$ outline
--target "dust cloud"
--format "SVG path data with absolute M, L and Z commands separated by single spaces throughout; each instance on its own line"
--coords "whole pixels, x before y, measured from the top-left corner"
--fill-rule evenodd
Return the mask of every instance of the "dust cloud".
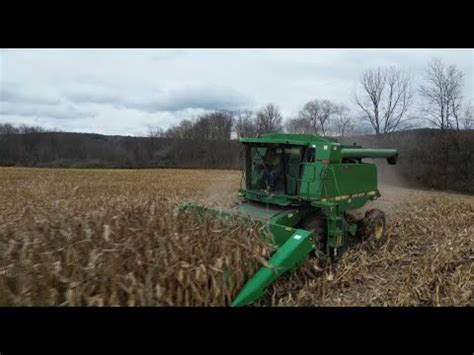
M 206 205 L 209 206 L 224 208 L 230 208 L 237 198 L 240 185 L 240 175 L 238 180 L 235 177 L 235 173 L 233 174 L 225 174 L 219 179 L 214 180 L 205 188 L 202 202 Z

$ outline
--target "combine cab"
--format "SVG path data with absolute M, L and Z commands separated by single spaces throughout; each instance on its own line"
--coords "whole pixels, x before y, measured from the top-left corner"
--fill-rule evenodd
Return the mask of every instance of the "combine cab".
M 240 188 L 238 205 L 230 210 L 217 210 L 190 204 L 184 204 L 181 209 L 191 208 L 224 217 L 233 217 L 250 219 L 266 227 L 278 248 L 268 262 L 268 267 L 263 267 L 251 277 L 231 305 L 240 306 L 249 304 L 262 296 L 269 285 L 285 272 L 294 269 L 304 262 L 310 253 L 317 250 L 329 254 L 333 260 L 338 258 L 346 248 L 351 238 L 369 238 L 380 244 L 384 240 L 386 225 L 384 213 L 375 209 L 369 210 L 362 220 L 355 220 L 348 215 L 346 211 L 357 209 L 380 196 L 377 186 L 377 169 L 375 164 L 363 162 L 363 158 L 386 158 L 389 164 L 396 164 L 398 153 L 392 149 L 366 149 L 359 146 L 344 146 L 334 139 L 298 134 L 270 134 L 255 138 L 241 138 L 245 148 L 245 187 Z

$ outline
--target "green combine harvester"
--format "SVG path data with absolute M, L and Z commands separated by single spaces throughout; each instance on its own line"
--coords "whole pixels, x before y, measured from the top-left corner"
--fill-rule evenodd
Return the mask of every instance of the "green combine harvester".
M 296 269 L 305 261 L 311 252 L 323 252 L 328 254 L 332 260 L 337 260 L 347 247 L 350 240 L 356 238 L 370 239 L 377 243 L 381 243 L 385 239 L 386 223 L 384 212 L 376 209 L 368 210 L 363 219 L 357 220 L 347 212 L 361 208 L 369 201 L 377 199 L 380 195 L 377 185 L 377 168 L 375 164 L 361 161 L 365 158 L 386 158 L 389 164 L 397 164 L 398 152 L 393 149 L 367 149 L 357 145 L 350 146 L 342 145 L 335 139 L 303 134 L 268 134 L 257 138 L 240 138 L 245 148 L 245 188 L 241 188 L 239 194 L 239 203 L 229 210 L 209 209 L 203 206 L 188 203 L 181 206 L 181 211 L 188 208 L 226 218 L 231 217 L 246 218 L 256 222 L 269 232 L 278 248 L 268 261 L 268 267 L 263 267 L 250 279 L 230 305 L 235 306 L 248 305 L 262 296 L 270 285 L 285 272 Z

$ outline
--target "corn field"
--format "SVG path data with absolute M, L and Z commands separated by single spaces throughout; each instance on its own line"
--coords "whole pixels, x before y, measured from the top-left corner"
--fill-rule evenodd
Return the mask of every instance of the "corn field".
M 197 201 L 212 206 L 225 207 L 231 205 L 242 176 L 236 171 L 200 170 L 99 170 L 0 168 L 0 306 L 227 306 L 249 277 L 261 266 L 275 249 L 270 243 L 258 237 L 260 230 L 252 223 L 224 223 L 216 218 L 200 216 L 187 212 L 176 214 L 176 208 L 182 200 Z M 473 306 L 474 271 L 474 197 L 452 194 L 402 189 L 382 189 L 381 209 L 385 210 L 389 219 L 389 239 L 382 248 L 375 248 L 366 242 L 352 247 L 337 264 L 312 258 L 298 271 L 284 276 L 269 289 L 268 295 L 255 304 L 262 306 L 323 306 L 327 305 L 378 306 Z

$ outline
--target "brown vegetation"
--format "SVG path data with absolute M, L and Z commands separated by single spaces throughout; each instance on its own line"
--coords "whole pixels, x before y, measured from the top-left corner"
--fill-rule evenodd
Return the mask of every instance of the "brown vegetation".
M 204 218 L 189 213 L 178 217 L 173 210 L 183 198 L 203 201 L 211 205 L 228 206 L 239 185 L 240 173 L 235 171 L 165 170 L 64 170 L 1 168 L 0 176 L 0 305 L 197 305 L 225 306 L 234 297 L 246 280 L 272 251 L 272 246 L 257 238 L 258 231 L 255 225 L 225 224 L 215 218 Z M 385 194 L 382 188 L 381 208 L 389 213 L 389 239 L 383 248 L 375 249 L 367 244 L 356 245 L 347 252 L 339 264 L 331 265 L 312 259 L 301 269 L 277 282 L 260 305 L 473 305 L 474 198 L 467 196 L 419 192 L 401 189 Z M 382 205 L 387 201 L 393 202 L 392 207 Z
M 399 200 L 412 194 L 409 202 L 401 203 L 400 207 L 390 212 L 390 219 L 387 243 L 380 249 L 366 243 L 353 246 L 337 265 L 318 268 L 316 259 L 310 262 L 301 270 L 288 278 L 290 283 L 297 290 L 287 292 L 284 280 L 280 281 L 272 296 L 278 305 L 290 306 L 340 306 L 474 306 L 474 198 L 402 191 L 398 188 Z
M 177 305 L 190 306 L 227 305 L 244 283 L 246 275 L 254 273 L 268 256 L 273 247 L 256 237 L 259 231 L 252 224 L 240 225 L 225 225 L 217 219 L 201 217 L 187 213 L 177 216 L 174 211 L 178 201 L 177 196 L 199 196 L 204 200 L 208 197 L 205 189 L 198 191 L 203 181 L 225 186 L 227 178 L 225 174 L 213 171 L 206 172 L 190 171 L 78 171 L 11 169 L 2 169 L 0 231 L 0 305 L 57 305 L 72 306 L 95 305 Z

